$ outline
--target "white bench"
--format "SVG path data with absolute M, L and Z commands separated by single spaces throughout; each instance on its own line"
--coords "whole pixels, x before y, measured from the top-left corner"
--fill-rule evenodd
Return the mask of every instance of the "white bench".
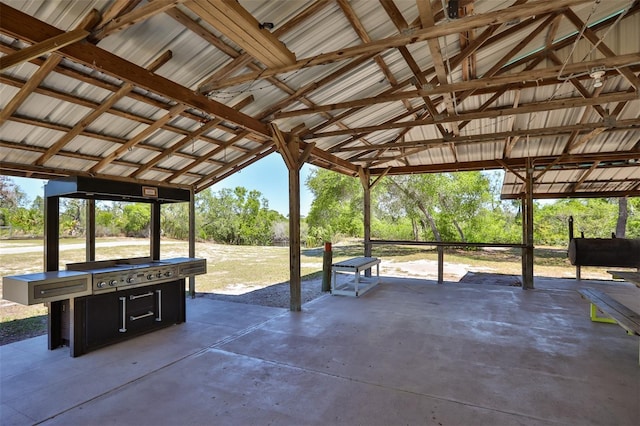
M 380 259 L 372 257 L 358 257 L 339 262 L 332 265 L 331 291 L 333 295 L 360 296 L 375 286 L 379 283 L 379 269 Z M 354 274 L 354 278 L 347 282 L 339 284 L 337 283 L 338 274 Z M 362 277 L 360 272 L 370 270 L 376 265 L 376 277 Z

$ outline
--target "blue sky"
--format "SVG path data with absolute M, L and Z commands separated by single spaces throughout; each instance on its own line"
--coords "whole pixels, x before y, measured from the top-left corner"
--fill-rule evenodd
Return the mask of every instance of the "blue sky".
M 280 154 L 274 153 L 260 160 L 211 187 L 214 192 L 219 191 L 224 188 L 234 188 L 241 185 L 249 190 L 258 190 L 269 203 L 269 208 L 288 216 L 288 171 Z M 38 195 L 44 196 L 44 185 L 46 181 L 35 179 L 10 177 L 32 201 Z M 306 187 L 305 182 L 309 174 L 314 167 L 306 164 L 302 168 L 300 177 L 301 183 L 301 215 L 306 216 L 309 211 L 313 197 Z

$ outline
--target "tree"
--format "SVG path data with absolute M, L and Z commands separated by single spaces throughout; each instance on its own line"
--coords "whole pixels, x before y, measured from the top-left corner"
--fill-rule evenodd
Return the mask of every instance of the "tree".
M 169 237 L 177 239 L 188 239 L 189 235 L 189 207 L 188 203 L 170 203 L 162 205 L 161 213 L 161 227 L 163 234 Z
M 273 237 L 273 224 L 285 219 L 282 215 L 275 211 L 269 209 L 267 200 L 263 198 L 261 193 L 255 190 L 249 191 L 243 187 L 237 187 L 233 189 L 225 188 L 216 193 L 209 190 L 201 192 L 197 198 L 197 210 L 200 216 L 200 236 L 205 239 L 212 239 L 216 241 L 232 244 L 271 244 Z
M 310 234 L 319 239 L 331 241 L 335 235 L 355 236 L 363 236 L 363 217 L 362 213 L 363 191 L 359 179 L 323 169 L 316 169 L 307 177 L 306 185 L 314 196 L 307 219 Z
M 384 179 L 389 184 L 387 188 L 388 196 L 381 197 L 381 201 L 386 204 L 386 211 L 404 212 L 412 221 L 415 238 L 418 239 L 418 225 L 422 230 L 423 238 L 438 241 L 449 240 L 458 240 L 462 241 L 476 240 L 475 235 L 482 226 L 478 224 L 479 213 L 489 205 L 493 205 L 489 178 L 478 172 L 430 174 L 397 176 L 388 177 Z
M 73 198 L 61 198 L 60 205 L 60 230 L 61 234 L 65 234 L 71 236 L 83 235 L 85 230 L 85 223 L 86 212 L 84 200 Z
M 120 226 L 124 231 L 127 236 L 134 237 L 148 237 L 150 234 L 151 210 L 150 205 L 145 203 L 127 203 L 122 210 L 123 214 L 120 220 Z
M 579 238 L 583 233 L 586 238 L 610 238 L 612 233 L 615 232 L 618 206 L 609 199 L 563 199 L 552 203 L 534 207 L 534 239 L 537 244 L 568 246 L 568 225 L 569 217 L 574 217 L 575 235 Z
M 388 177 L 388 180 L 392 187 L 396 189 L 395 196 L 402 204 L 407 215 L 421 225 L 423 232 L 427 238 L 427 230 L 430 230 L 435 241 L 442 241 L 442 237 L 435 218 L 438 193 L 439 175 L 424 175 L 409 175 Z
M 14 182 L 7 176 L 0 175 L 0 226 L 6 226 L 10 225 L 10 221 L 11 211 L 22 205 L 26 201 L 26 196 Z
M 627 197 L 620 197 L 618 200 L 618 217 L 616 225 L 616 229 L 615 233 L 618 238 L 625 238 L 627 221 L 628 217 L 628 206 Z

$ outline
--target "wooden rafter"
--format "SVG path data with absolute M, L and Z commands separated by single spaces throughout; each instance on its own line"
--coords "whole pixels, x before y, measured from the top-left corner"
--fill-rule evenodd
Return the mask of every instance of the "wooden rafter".
M 313 58 L 300 59 L 294 64 L 289 66 L 244 74 L 238 77 L 228 79 L 213 87 L 217 89 L 232 86 L 257 79 L 310 67 L 347 59 L 369 53 L 377 53 L 389 49 L 414 43 L 426 41 L 430 39 L 458 33 L 473 28 L 479 28 L 491 25 L 506 23 L 515 20 L 532 16 L 538 16 L 554 12 L 572 6 L 590 1 L 591 0 L 547 0 L 530 2 L 497 11 L 480 14 L 450 21 L 434 27 L 418 30 L 407 35 L 401 35 L 327 53 L 318 55 Z
M 180 140 L 161 152 L 160 154 L 149 160 L 145 161 L 145 164 L 141 165 L 137 170 L 129 175 L 136 178 L 164 159 L 174 154 L 189 143 L 201 137 L 205 133 L 214 128 L 221 121 L 218 119 L 212 119 L 207 122 L 202 124 L 199 128 L 186 135 Z M 244 107 L 254 101 L 253 96 L 248 96 L 232 107 L 235 109 L 240 110 Z M 208 158 L 203 156 L 200 158 Z
M 177 6 L 177 5 L 188 0 L 155 0 L 140 7 L 134 9 L 124 14 L 120 14 L 112 19 L 92 35 L 92 38 L 97 41 L 117 32 L 125 29 L 140 22 L 150 18 L 155 15 L 159 14 Z
M 492 87 L 499 91 L 505 84 L 521 83 L 525 81 L 536 81 L 538 85 L 549 84 L 557 84 L 556 76 L 561 67 L 555 66 L 549 68 L 526 71 L 516 75 L 509 74 L 477 79 L 472 81 L 454 83 L 425 89 L 389 94 L 320 106 L 313 108 L 286 111 L 275 115 L 278 118 L 282 118 L 324 112 L 361 106 L 366 106 L 406 99 L 444 94 L 442 93 L 473 91 Z M 640 53 L 633 53 L 600 60 L 586 61 L 579 64 L 573 64 L 565 66 L 565 70 L 571 70 L 568 72 L 583 72 L 585 68 L 597 63 L 605 63 L 613 67 L 623 68 L 640 61 Z
M 238 3 L 233 1 L 217 0 L 194 0 L 186 3 L 186 6 L 208 23 L 217 29 L 252 56 L 270 68 L 289 66 L 295 62 L 295 55 L 267 29 L 260 28 L 259 22 Z
M 599 166 L 600 162 L 601 161 L 595 161 L 589 169 L 584 171 L 580 177 L 575 183 L 572 188 L 573 192 L 574 191 L 578 190 L 581 185 L 583 184 L 590 174 L 592 174 L 595 169 Z
M 101 18 L 99 22 L 95 27 L 96 30 L 103 27 L 114 19 L 134 9 L 143 0 L 114 0 L 106 10 L 102 14 Z
M 350 4 L 347 0 L 338 0 L 338 4 L 351 26 L 358 35 L 361 40 L 365 43 L 370 43 L 372 40 L 367 31 Z M 373 58 L 381 71 L 391 86 L 393 87 L 397 86 L 398 82 L 381 55 L 376 54 Z M 406 109 L 411 109 L 410 103 L 406 100 L 403 100 Z
M 201 93 L 208 93 L 211 89 L 214 82 L 224 79 L 235 72 L 251 63 L 254 59 L 247 53 L 239 53 L 224 43 L 186 15 L 176 9 L 172 9 L 169 13 L 175 19 L 219 48 L 233 58 L 229 63 L 218 69 L 199 85 L 198 90 Z M 295 28 L 330 4 L 330 0 L 320 0 L 314 2 L 293 18 L 275 29 L 272 34 L 276 37 L 279 38 Z M 262 69 L 259 67 L 251 68 L 255 70 Z M 225 46 L 219 46 L 220 43 Z
M 108 155 L 89 170 L 93 173 L 97 173 L 109 164 L 115 159 L 119 157 L 129 150 L 136 146 L 140 142 L 150 136 L 163 125 L 173 119 L 182 111 L 188 107 L 182 104 L 177 104 L 170 109 L 168 113 L 140 132 L 126 143 L 119 147 L 114 151 Z
M 49 73 L 59 64 L 63 57 L 56 55 L 51 55 L 46 60 L 39 68 L 29 79 L 28 81 L 10 101 L 4 109 L 0 113 L 0 127 L 9 118 L 40 84 Z
M 53 52 L 61 48 L 70 44 L 75 43 L 87 37 L 90 33 L 83 28 L 79 28 L 74 30 L 60 34 L 44 41 L 40 42 L 9 55 L 0 57 L 0 71 L 31 60 L 42 55 Z
M 426 165 L 421 165 L 398 167 L 383 167 L 370 169 L 371 176 L 376 176 L 384 172 L 390 175 L 396 175 L 422 173 L 430 173 L 503 169 L 505 164 L 514 169 L 523 169 L 526 164 L 526 158 L 511 158 L 509 159 L 503 159 L 472 161 Z M 574 155 L 566 157 L 556 165 L 569 166 L 577 168 L 582 164 L 597 161 L 614 161 L 637 160 L 640 155 L 638 152 L 601 152 L 599 153 Z M 535 160 L 535 167 L 544 167 L 555 161 L 558 157 L 537 157 Z
M 58 156 L 68 159 L 73 159 L 96 163 L 100 161 L 102 157 L 95 155 L 91 155 L 80 153 L 73 151 L 59 151 Z M 26 146 L 17 143 L 9 142 L 0 140 L 0 148 L 17 149 L 41 154 L 45 152 L 46 148 L 35 146 Z M 62 167 L 44 166 L 37 166 L 32 164 L 30 165 L 24 165 L 23 168 L 33 167 L 36 170 L 57 170 L 56 175 L 64 175 L 63 171 L 67 170 L 67 176 L 69 170 Z M 138 167 L 138 163 L 119 159 L 114 161 L 110 164 L 117 166 L 134 170 Z M 172 170 L 158 166 L 155 166 L 150 169 L 163 174 L 169 174 Z M 209 163 L 214 166 L 224 166 L 224 163 L 209 159 Z M 186 176 L 192 179 L 199 178 L 198 174 L 189 173 Z M 146 148 L 152 150 L 149 146 Z
M 462 79 L 466 81 L 476 79 L 476 54 L 474 53 L 465 58 L 462 63 Z M 475 29 L 472 28 L 468 30 L 461 32 L 459 38 L 460 48 L 461 50 L 468 46 L 475 38 Z M 473 2 L 460 8 L 460 16 L 464 17 L 465 16 L 474 14 L 474 7 Z
M 431 54 L 432 61 L 433 61 L 438 81 L 440 85 L 448 84 L 448 75 L 453 71 L 446 68 L 438 38 L 431 38 L 427 40 Z M 435 28 L 435 21 L 429 0 L 416 0 L 423 29 L 431 28 Z M 446 91 L 443 95 L 445 108 L 449 117 L 454 117 L 456 113 L 453 99 L 456 95 Z M 450 122 L 453 135 L 459 135 L 460 133 L 456 120 Z
M 176 171 L 166 180 L 171 181 L 175 181 L 181 176 L 189 172 L 190 170 L 203 163 L 217 154 L 235 146 L 235 142 L 241 140 L 245 135 L 240 134 L 225 143 L 220 144 L 208 152 L 204 153 L 197 158 L 194 158 L 192 162 L 188 164 L 179 170 Z M 271 143 L 266 143 L 265 145 L 261 145 L 257 148 L 249 151 L 249 154 L 256 150 L 261 151 L 266 147 L 270 147 Z M 228 163 L 226 167 L 232 167 Z M 202 182 L 197 182 L 196 185 L 200 184 Z
M 506 107 L 501 107 L 490 109 L 483 111 L 473 111 L 460 113 L 457 117 L 453 118 L 442 117 L 437 120 L 441 123 L 456 120 L 471 120 L 485 118 L 492 118 L 517 114 L 564 109 L 588 106 L 598 103 L 602 103 L 628 101 L 636 99 L 635 93 L 615 93 L 617 94 L 606 95 L 595 98 L 583 99 L 585 98 L 572 98 L 541 102 L 535 102 L 527 104 L 520 104 L 518 108 Z M 435 119 L 430 118 L 422 120 L 399 122 L 341 130 L 331 131 L 308 135 L 308 139 L 336 136 L 350 134 L 361 134 L 384 130 L 426 125 L 432 125 L 436 123 Z
M 616 57 L 616 55 L 597 35 L 591 28 L 587 27 L 585 23 L 570 9 L 566 9 L 564 12 L 565 16 L 577 27 L 579 31 L 584 28 L 583 34 L 596 48 L 608 58 Z M 628 69 L 622 68 L 618 68 L 618 70 L 629 82 L 632 85 L 638 90 L 640 90 L 640 79 Z
M 55 71 L 66 76 L 109 91 L 116 92 L 122 87 L 112 83 L 104 81 L 92 75 L 87 75 L 59 63 Z M 60 100 L 89 108 L 95 109 L 100 107 L 100 103 L 61 91 L 45 87 L 39 86 L 32 92 L 46 95 Z M 153 121 L 142 115 L 114 107 L 108 110 L 109 114 L 150 125 Z M 135 92 L 130 92 L 127 97 L 138 102 L 157 108 L 162 108 L 167 106 L 154 97 Z M 5 75 L 0 75 L 0 82 L 20 88 L 27 82 Z M 219 122 L 216 128 L 230 134 L 239 134 L 245 130 L 231 126 L 225 122 Z M 166 123 L 162 128 L 178 134 L 185 134 L 189 132 Z M 190 111 L 185 111 L 180 114 L 189 120 L 200 121 L 202 117 Z M 252 133 L 246 133 L 248 139 L 260 142 L 264 141 L 265 137 Z M 43 64 L 45 60 L 35 59 L 31 63 L 39 66 Z M 12 50 L 0 44 L 0 51 L 7 51 Z M 216 143 L 212 140 L 205 138 L 209 142 Z
M 522 175 L 522 156 L 545 152 L 546 158 L 532 157 L 536 171 L 577 170 L 566 184 L 567 193 L 597 193 L 595 183 L 603 181 L 596 170 L 613 166 L 613 161 L 634 168 L 640 158 L 640 142 L 634 143 L 640 128 L 640 116 L 636 115 L 640 54 L 629 50 L 624 42 L 613 51 L 603 41 L 612 24 L 636 22 L 640 1 L 601 20 L 606 11 L 590 4 L 575 7 L 580 1 L 511 0 L 487 13 L 466 14 L 474 7 L 473 0 L 458 0 L 461 18 L 443 20 L 442 0 L 402 5 L 401 13 L 393 0 L 381 0 L 375 19 L 385 18 L 398 29 L 375 40 L 360 10 L 373 10 L 344 0 L 327 0 L 287 6 L 288 17 L 270 33 L 278 42 L 304 33 L 321 14 L 341 19 L 342 31 L 353 29 L 361 40 L 344 48 L 282 65 L 266 65 L 217 31 L 179 0 L 111 0 L 99 25 L 87 28 L 94 38 L 25 58 L 33 65 L 0 75 L 0 85 L 31 90 L 16 105 L 0 112 L 0 123 L 9 120 L 11 129 L 32 126 L 43 129 L 47 142 L 33 146 L 29 136 L 21 142 L 8 132 L 0 144 L 3 158 L 29 158 L 34 164 L 0 163 L 3 173 L 32 176 L 113 175 L 132 181 L 148 178 L 200 191 L 276 151 L 274 132 L 267 123 L 277 119 L 287 151 L 309 163 L 353 176 L 431 172 L 499 168 Z M 100 46 L 117 47 L 127 35 L 117 33 L 128 26 L 142 24 L 157 32 L 160 12 L 177 20 L 169 22 L 171 31 L 197 35 L 215 47 L 215 56 L 200 64 L 217 65 L 208 73 L 199 67 L 200 88 L 190 75 L 176 73 L 165 78 L 119 58 L 127 46 L 105 53 L 91 42 L 113 36 Z M 49 43 L 72 29 L 59 30 L 21 17 L 3 4 L 1 55 L 17 55 L 19 46 Z M 318 105 L 341 79 L 361 70 L 386 76 L 378 84 L 389 84 L 374 98 L 362 98 L 362 94 L 349 94 L 345 103 Z M 237 93 L 224 87 L 253 74 L 266 95 L 242 113 L 235 100 L 216 102 L 212 99 L 232 99 Z M 108 129 L 93 132 L 91 122 L 106 113 L 132 122 L 142 132 L 127 141 Z M 18 109 L 31 93 L 54 99 L 59 109 L 46 117 L 32 111 L 33 101 Z M 634 194 L 640 190 L 640 181 L 633 172 L 630 184 L 602 187 Z M 594 67 L 605 68 L 605 87 L 595 88 L 588 74 Z M 565 56 L 574 43 L 591 50 L 587 61 Z M 460 47 L 448 58 L 441 37 L 460 38 Z M 88 109 L 75 118 L 58 114 L 67 103 Z M 48 67 L 50 78 L 36 82 L 27 70 Z M 70 143 L 77 135 L 92 139 L 85 151 Z M 267 2 L 261 8 L 240 2 L 261 16 L 271 16 Z M 481 78 L 472 78 L 474 57 L 482 58 Z M 312 72 L 290 73 L 319 64 L 332 64 Z M 181 37 L 170 42 L 178 48 L 194 41 Z M 235 0 L 196 0 L 202 3 L 238 4 Z M 588 28 L 579 18 L 592 7 Z M 566 23 L 570 22 L 578 31 L 566 37 Z M 159 121 L 152 112 L 173 109 Z M 67 59 L 47 66 L 47 56 Z M 427 49 L 428 60 L 414 55 L 419 49 Z M 78 83 L 60 84 L 60 75 L 73 79 Z M 446 72 L 455 70 L 453 83 L 448 85 Z M 618 147 L 619 153 L 600 152 L 606 147 Z M 197 150 L 184 148 L 197 139 Z M 315 137 L 322 149 L 307 142 Z M 298 47 L 309 41 L 305 38 L 295 42 Z M 4 17 L 19 16 L 17 24 Z M 564 123 L 553 128 L 543 126 L 550 123 Z M 425 160 L 445 163 L 427 166 Z M 184 117 L 172 121 L 171 112 Z M 190 88 L 176 83 L 189 80 Z M 327 52 L 320 40 L 317 50 Z M 99 91 L 82 90 L 88 85 Z M 422 137 L 416 126 L 424 126 Z M 593 167 L 585 173 L 584 163 Z M 410 23 L 403 16 L 414 16 Z
M 101 103 L 98 107 L 86 115 L 69 131 L 59 139 L 40 157 L 34 163 L 39 166 L 44 165 L 49 159 L 55 155 L 66 145 L 72 140 L 83 132 L 87 127 L 104 113 L 110 109 L 114 104 L 127 95 L 133 90 L 133 86 L 129 83 L 125 83 L 119 90 L 111 95 Z M 172 55 L 169 50 L 151 63 L 148 68 L 151 72 L 155 71 L 171 59 Z
M 10 117 L 40 84 L 49 73 L 54 70 L 61 61 L 62 57 L 56 54 L 51 54 L 40 66 L 38 70 L 34 73 L 28 81 L 8 103 L 0 113 L 0 127 Z M 94 11 L 88 14 L 80 23 L 77 28 L 79 30 L 84 30 L 93 26 L 98 21 L 99 17 L 98 13 Z M 0 22 L 0 28 L 2 28 L 2 24 L 11 18 L 7 17 L 8 5 L 3 6 L 3 18 Z M 58 33 L 39 41 L 29 40 L 34 43 L 44 42 L 62 34 L 67 34 L 63 32 Z
M 273 153 L 277 151 L 273 145 L 263 152 L 263 147 L 257 148 L 252 151 L 252 153 L 238 159 L 232 163 L 225 166 L 214 172 L 208 174 L 194 184 L 194 187 L 199 191 L 206 189 L 215 184 L 223 180 L 233 174 L 240 171 L 245 168 Z
M 464 58 L 477 50 L 482 46 L 487 47 L 503 39 L 509 33 L 506 31 L 493 35 L 500 28 L 499 24 L 490 26 L 480 35 L 466 48 L 450 60 L 452 68 L 456 67 L 461 63 Z M 331 125 L 339 119 L 345 118 L 359 111 L 363 106 L 353 108 L 338 115 L 334 118 L 318 125 L 311 129 L 303 135 L 315 133 Z M 380 94 L 379 98 L 396 93 L 403 89 L 410 84 L 415 84 L 415 77 L 399 83 L 397 87 L 388 90 Z M 518 31 L 541 19 L 540 17 L 534 17 L 517 24 L 511 28 L 514 31 Z M 432 67 L 419 73 L 421 78 L 434 73 L 435 69 Z M 407 115 L 400 115 L 396 120 L 404 119 Z M 432 86 L 435 82 L 435 78 L 427 83 Z M 395 121 L 391 118 L 389 122 Z M 437 103 L 434 99 L 433 104 Z M 524 0 L 518 0 L 518 3 Z
M 191 90 L 157 74 L 151 74 L 145 69 L 100 48 L 89 44 L 78 47 L 77 43 L 58 50 L 61 54 L 90 67 L 97 68 L 118 78 L 161 95 L 228 121 L 262 135 L 270 137 L 266 125 L 223 104 L 216 102 L 196 93 Z M 18 38 L 35 43 L 48 39 L 61 33 L 58 29 L 32 17 L 7 5 L 3 5 L 3 18 L 0 22 L 0 29 L 4 32 Z

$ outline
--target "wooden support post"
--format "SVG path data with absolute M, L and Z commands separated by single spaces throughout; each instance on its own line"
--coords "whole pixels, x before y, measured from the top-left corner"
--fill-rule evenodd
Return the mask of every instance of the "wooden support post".
M 526 166 L 525 186 L 525 191 L 523 195 L 523 222 L 524 240 L 525 246 L 524 250 L 525 254 L 523 257 L 523 289 L 534 289 L 534 249 L 533 226 L 533 165 L 531 159 L 527 159 Z
M 59 197 L 45 197 L 44 202 L 44 263 L 45 271 L 59 271 Z M 48 302 L 48 348 L 52 350 L 62 345 L 62 339 L 61 332 L 63 317 L 63 301 Z
M 85 260 L 88 262 L 95 260 L 95 242 L 96 244 L 95 235 L 95 199 L 87 199 L 86 202 L 86 225 L 85 229 L 86 239 Z
M 44 204 L 45 212 L 44 223 L 45 227 L 44 252 L 44 261 L 45 271 L 58 271 L 59 269 L 58 262 L 59 264 L 59 197 L 45 197 Z
M 160 260 L 160 249 L 161 213 L 161 204 L 156 202 L 151 204 L 151 227 L 150 232 L 151 236 L 150 249 L 152 260 Z
M 438 284 L 443 284 L 443 278 L 444 256 L 444 247 L 439 245 L 438 247 L 437 245 L 438 263 Z
M 301 249 L 300 230 L 300 189 L 299 168 L 295 167 L 289 169 L 289 229 L 290 251 L 290 311 L 301 311 L 301 272 L 300 253 Z
M 368 169 L 366 170 L 359 167 L 359 176 L 363 189 L 363 211 L 364 233 L 364 257 L 371 257 L 372 253 L 371 236 L 371 190 L 372 186 L 370 182 L 370 174 Z
M 309 156 L 315 144 L 307 144 L 304 150 L 300 152 L 300 143 L 299 139 L 293 138 L 289 135 L 283 134 L 274 123 L 269 124 L 271 131 L 272 137 L 288 169 L 289 193 L 289 232 L 290 264 L 290 311 L 301 311 L 301 274 L 300 253 L 301 249 L 300 230 L 300 169 Z
M 325 242 L 323 257 L 323 266 L 322 289 L 323 292 L 327 292 L 331 290 L 332 251 L 332 242 Z
M 359 168 L 358 173 L 363 189 L 363 212 L 364 234 L 364 257 L 372 257 L 371 232 L 371 190 L 372 186 L 370 182 L 370 174 L 368 169 Z M 365 277 L 371 277 L 371 270 L 368 268 L 365 272 Z
M 189 257 L 194 258 L 195 256 L 195 232 L 196 228 L 195 213 L 195 195 L 194 188 L 191 188 L 190 192 L 189 209 L 189 234 L 188 238 L 189 240 L 188 245 Z M 189 294 L 191 298 L 195 298 L 195 294 L 196 276 L 189 276 Z

